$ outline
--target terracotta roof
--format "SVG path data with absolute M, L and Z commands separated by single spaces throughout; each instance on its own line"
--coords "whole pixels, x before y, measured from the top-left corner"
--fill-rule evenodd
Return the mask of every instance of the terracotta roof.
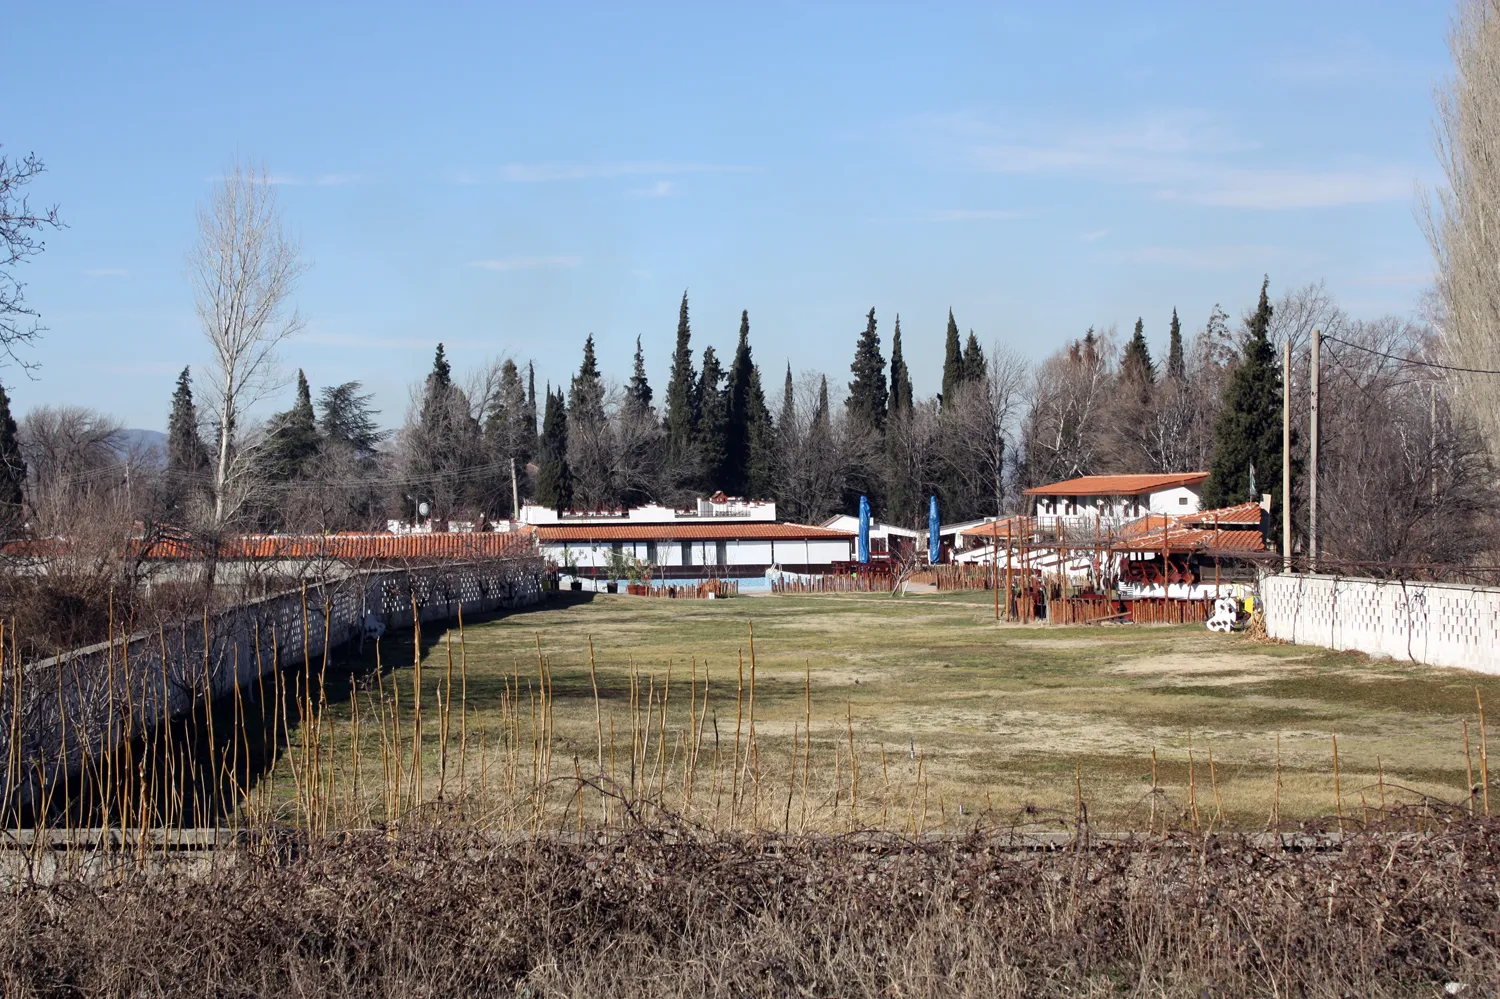
M 1233 506 L 1204 511 L 1179 517 L 1178 523 L 1202 526 L 1227 525 L 1260 527 L 1263 512 L 1259 503 L 1251 501 Z
M 537 527 L 538 539 L 544 543 L 603 541 L 696 540 L 853 540 L 856 536 L 851 532 L 791 523 L 758 522 L 653 524 L 548 525 Z
M 1138 495 L 1181 486 L 1199 485 L 1206 480 L 1209 472 L 1194 472 L 1164 475 L 1154 474 L 1093 475 L 1080 477 L 1025 490 L 1025 495 L 1048 496 Z
M 961 536 L 982 539 L 988 539 L 997 537 L 1008 539 L 1024 533 L 1021 516 L 1012 516 L 996 520 L 992 520 L 974 527 L 963 530 L 959 532 Z M 1024 518 L 1030 520 L 1032 532 L 1036 529 L 1036 518 Z
M 1121 539 L 1113 546 L 1113 550 L 1123 552 L 1160 552 L 1164 546 L 1173 553 L 1245 553 L 1265 551 L 1264 538 L 1259 530 L 1217 530 L 1196 528 L 1173 524 L 1163 531 L 1159 528 L 1153 532 L 1142 532 L 1132 537 Z

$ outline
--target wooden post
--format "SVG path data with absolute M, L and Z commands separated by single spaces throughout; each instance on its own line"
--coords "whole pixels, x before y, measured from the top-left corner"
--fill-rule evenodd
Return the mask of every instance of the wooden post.
M 1316 573 L 1318 557 L 1318 492 L 1320 425 L 1320 361 L 1321 331 L 1314 329 L 1311 340 L 1310 385 L 1309 499 L 1308 571 Z
M 1007 559 L 1005 583 L 1006 615 L 1007 620 L 1012 620 L 1014 616 L 1013 611 L 1013 589 L 1012 542 L 1014 535 L 1013 529 L 1007 538 Z
M 1283 535 L 1281 541 L 1283 556 L 1283 571 L 1291 572 L 1291 531 L 1292 527 L 1291 508 L 1291 470 L 1290 449 L 1291 423 L 1290 419 L 1291 367 L 1292 348 L 1289 336 L 1284 343 L 1283 372 L 1282 471 L 1282 517 Z

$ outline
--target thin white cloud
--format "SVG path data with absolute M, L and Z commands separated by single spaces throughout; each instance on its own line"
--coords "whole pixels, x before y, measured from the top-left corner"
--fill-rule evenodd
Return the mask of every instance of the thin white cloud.
M 637 197 L 657 198 L 670 196 L 675 193 L 675 186 L 671 181 L 660 180 L 650 187 L 630 190 L 630 195 Z
M 95 277 L 121 277 L 128 276 L 131 272 L 127 269 L 121 268 L 93 268 L 89 269 L 84 269 L 83 273 L 88 276 Z
M 975 170 L 1005 174 L 1072 175 L 1149 188 L 1152 199 L 1206 206 L 1264 210 L 1289 210 L 1389 201 L 1409 197 L 1418 178 L 1415 171 L 1391 165 L 1321 170 L 1240 166 L 1251 153 L 1263 156 L 1266 151 L 1219 125 L 1213 118 L 1196 113 L 1153 115 L 1127 125 L 1078 127 L 1033 138 L 970 116 L 942 116 L 925 120 L 927 127 L 947 136 L 957 161 Z
M 544 268 L 573 268 L 580 265 L 581 259 L 575 256 L 538 256 L 472 261 L 469 266 L 490 271 L 507 271 Z
M 1110 233 L 1110 229 L 1100 229 L 1087 232 L 1081 234 L 1080 238 L 1086 242 L 1095 242 L 1104 238 Z
M 510 163 L 493 170 L 453 170 L 448 173 L 449 181 L 456 184 L 508 183 L 535 183 L 605 179 L 650 175 L 672 175 L 694 173 L 734 173 L 751 171 L 751 167 L 741 165 L 662 161 L 618 161 L 591 163 Z
M 357 182 L 362 179 L 362 175 L 357 173 L 326 173 L 319 176 L 316 181 L 317 186 L 340 186 Z

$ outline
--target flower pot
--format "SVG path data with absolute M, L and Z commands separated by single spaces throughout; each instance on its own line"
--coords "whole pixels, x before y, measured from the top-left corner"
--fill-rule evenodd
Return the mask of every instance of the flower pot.
M 606 586 L 606 592 L 612 594 L 618 593 L 618 584 L 615 582 L 609 582 Z
M 581 592 L 583 588 L 581 580 L 574 579 L 570 584 L 570 589 L 575 592 Z

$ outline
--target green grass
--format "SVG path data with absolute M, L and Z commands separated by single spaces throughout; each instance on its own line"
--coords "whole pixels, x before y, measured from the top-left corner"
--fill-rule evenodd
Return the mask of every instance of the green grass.
M 588 647 L 592 639 L 606 733 L 614 721 L 618 778 L 630 749 L 629 676 L 632 663 L 658 695 L 672 675 L 663 758 L 667 767 L 688 737 L 689 681 L 700 698 L 705 670 L 711 678 L 702 760 L 712 753 L 715 725 L 726 792 L 736 721 L 739 656 L 744 656 L 748 700 L 751 625 L 754 629 L 758 766 L 763 821 L 799 822 L 803 794 L 788 782 L 793 730 L 803 731 L 805 676 L 810 678 L 813 723 L 809 822 L 823 826 L 847 824 L 849 717 L 860 771 L 858 824 L 912 825 L 925 800 L 927 828 L 989 811 L 999 821 L 1029 807 L 1073 814 L 1077 780 L 1093 820 L 1112 826 L 1144 826 L 1150 813 L 1151 752 L 1156 749 L 1162 808 L 1186 809 L 1189 792 L 1188 738 L 1191 731 L 1196 802 L 1203 822 L 1216 814 L 1215 786 L 1228 825 L 1259 826 L 1271 811 L 1280 738 L 1282 817 L 1294 820 L 1334 814 L 1332 736 L 1338 734 L 1343 812 L 1350 816 L 1377 802 L 1377 756 L 1392 800 L 1417 792 L 1457 800 L 1464 796 L 1465 762 L 1460 720 L 1471 720 L 1476 778 L 1480 761 L 1474 690 L 1500 705 L 1500 681 L 1473 674 L 1208 633 L 1201 627 L 995 625 L 986 593 L 891 598 L 879 594 L 682 601 L 601 595 L 587 601 L 561 602 L 465 626 L 459 663 L 466 663 L 471 748 L 483 728 L 490 747 L 505 726 L 500 705 L 507 682 L 520 688 L 522 713 L 538 683 L 537 644 L 550 665 L 554 699 L 554 773 L 592 767 L 597 750 Z M 448 633 L 425 634 L 424 698 L 430 706 L 446 678 Z M 411 684 L 410 638 L 383 642 L 387 683 Z M 367 725 L 364 755 L 379 770 L 379 742 Z M 349 711 L 330 690 L 336 724 L 345 724 Z M 435 714 L 429 714 L 424 736 L 437 739 Z M 916 786 L 918 753 L 927 785 Z

